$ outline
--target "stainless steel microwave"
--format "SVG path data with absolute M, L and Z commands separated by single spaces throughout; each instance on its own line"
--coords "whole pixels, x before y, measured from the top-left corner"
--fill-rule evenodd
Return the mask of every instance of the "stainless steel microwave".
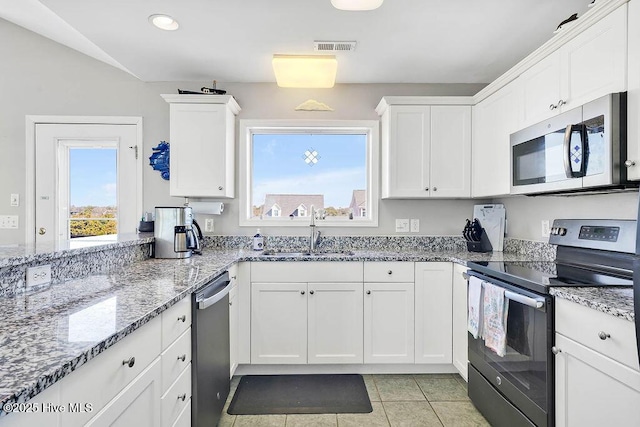
M 628 182 L 625 164 L 626 158 L 626 92 L 610 94 L 512 134 L 510 138 L 511 146 L 511 194 L 529 194 L 564 193 L 634 187 L 638 184 Z

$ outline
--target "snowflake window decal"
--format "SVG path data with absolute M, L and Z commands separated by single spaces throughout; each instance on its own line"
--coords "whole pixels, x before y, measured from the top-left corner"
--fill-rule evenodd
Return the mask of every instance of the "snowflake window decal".
M 301 157 L 304 159 L 305 163 L 311 166 L 315 165 L 319 161 L 320 157 L 318 152 L 312 148 L 310 148 L 303 153 L 305 154 Z

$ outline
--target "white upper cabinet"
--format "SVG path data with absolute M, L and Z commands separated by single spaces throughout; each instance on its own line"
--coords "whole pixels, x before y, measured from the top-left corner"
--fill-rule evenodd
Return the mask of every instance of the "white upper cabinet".
M 382 117 L 382 198 L 453 198 L 470 196 L 471 132 L 471 106 L 458 104 L 471 104 L 471 99 L 451 97 L 446 101 L 456 105 L 432 105 L 443 104 L 443 98 L 423 97 L 386 97 L 381 100 L 376 110 Z
M 170 196 L 199 197 L 233 198 L 235 190 L 234 182 L 235 168 L 235 115 L 239 113 L 240 108 L 232 96 L 224 95 L 161 95 L 170 105 Z
M 547 56 L 522 73 L 518 79 L 523 95 L 523 127 L 540 122 L 559 113 L 576 107 L 607 94 L 626 90 L 627 20 L 627 5 L 624 4 Z
M 503 87 L 493 94 L 476 105 L 473 110 L 473 130 L 472 183 L 472 197 L 487 197 L 510 194 L 510 134 L 518 130 L 522 122 L 522 93 L 521 88 L 515 81 Z
M 636 180 L 640 180 L 640 1 L 633 1 L 628 4 L 628 112 L 628 117 L 627 124 L 628 128 L 627 147 L 628 152 L 626 165 L 629 179 Z

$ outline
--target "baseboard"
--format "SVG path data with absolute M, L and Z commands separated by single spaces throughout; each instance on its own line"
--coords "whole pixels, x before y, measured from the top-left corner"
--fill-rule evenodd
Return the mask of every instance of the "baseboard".
M 342 374 L 346 373 L 367 374 L 449 374 L 458 373 L 458 370 L 451 364 L 410 364 L 406 365 L 398 364 L 374 364 L 368 365 L 347 364 L 325 365 L 270 365 L 240 364 L 235 372 L 235 375 L 262 375 L 285 374 Z

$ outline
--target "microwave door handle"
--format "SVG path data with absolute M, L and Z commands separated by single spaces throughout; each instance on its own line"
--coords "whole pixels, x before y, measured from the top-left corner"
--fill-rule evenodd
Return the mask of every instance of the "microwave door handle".
M 564 164 L 565 174 L 567 178 L 572 178 L 573 175 L 570 162 L 571 150 L 571 137 L 573 125 L 567 125 L 565 131 L 563 144 L 564 160 Z

